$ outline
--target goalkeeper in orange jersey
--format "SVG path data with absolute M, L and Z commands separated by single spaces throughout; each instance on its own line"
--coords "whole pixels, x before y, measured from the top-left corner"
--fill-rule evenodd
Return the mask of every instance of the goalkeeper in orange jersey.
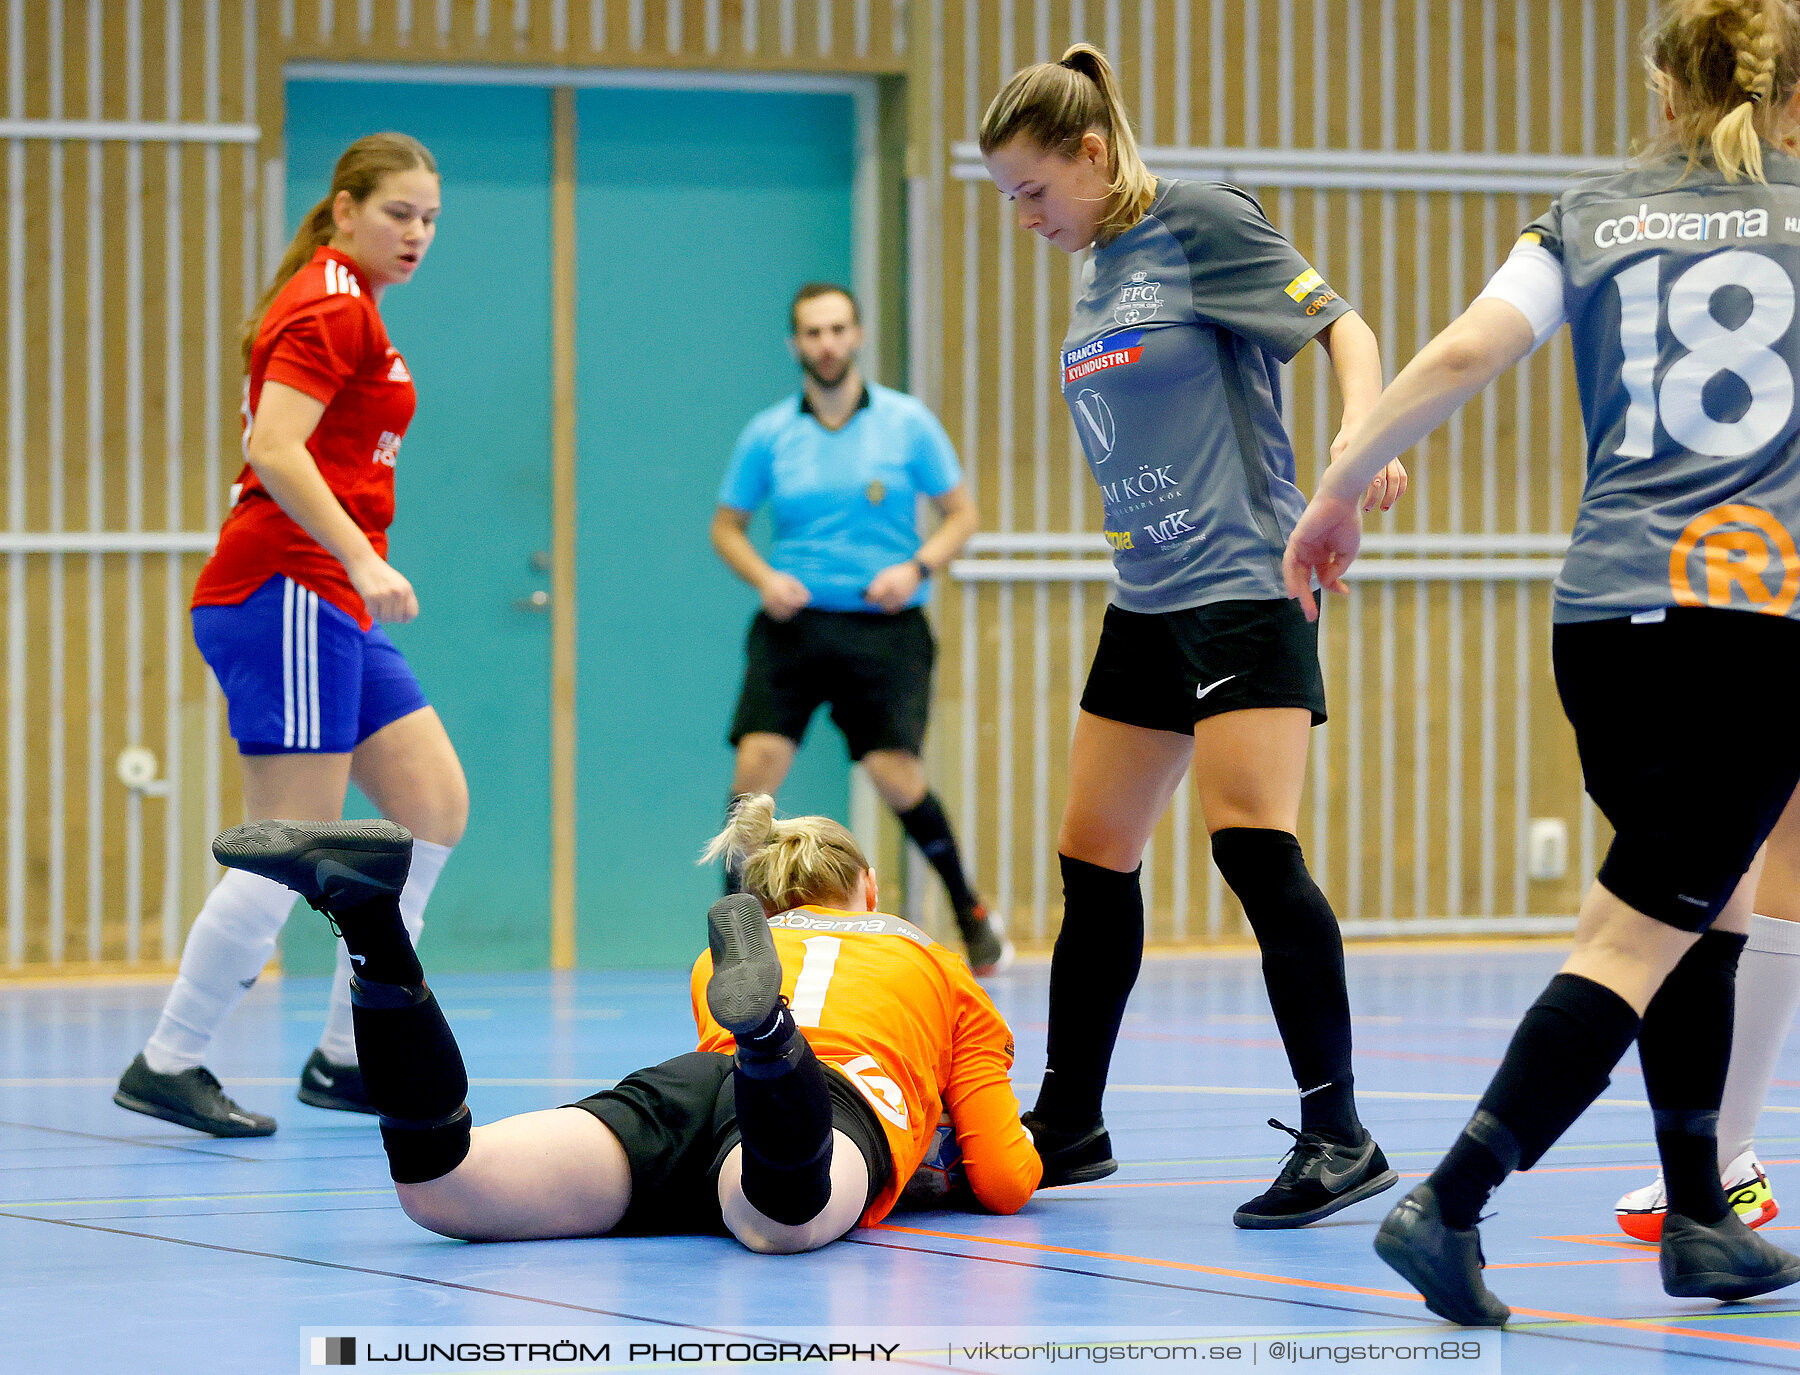
M 705 855 L 741 863 L 746 892 L 717 902 L 709 914 L 709 949 L 694 965 L 691 990 L 700 1046 L 571 1105 L 473 1126 L 462 1057 L 420 965 L 397 908 L 410 860 L 411 835 L 392 823 L 253 822 L 226 832 L 213 843 L 218 861 L 289 885 L 339 928 L 356 969 L 351 984 L 357 1050 L 403 1210 L 426 1229 L 471 1241 L 727 1230 L 755 1252 L 793 1253 L 814 1249 L 886 1216 L 929 1153 L 941 1167 L 940 1119 L 947 1113 L 974 1200 L 998 1214 L 1018 1211 L 1040 1183 L 1042 1162 L 1021 1125 L 1009 1077 L 1014 1046 L 1007 1024 L 960 960 L 906 922 L 878 912 L 875 875 L 850 833 L 825 817 L 776 821 L 771 797 L 747 797 Z

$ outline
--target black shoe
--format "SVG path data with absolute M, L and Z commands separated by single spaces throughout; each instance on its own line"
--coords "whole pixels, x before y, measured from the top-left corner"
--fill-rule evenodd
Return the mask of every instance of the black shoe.
M 1289 1133 L 1295 1140 L 1275 1181 L 1266 1191 L 1239 1207 L 1233 1217 L 1236 1226 L 1248 1229 L 1278 1229 L 1302 1227 L 1392 1187 L 1399 1180 L 1370 1134 L 1364 1129 L 1360 1143 L 1351 1147 L 1310 1132 L 1299 1132 L 1271 1118 L 1268 1124 Z
M 219 864 L 261 875 L 294 890 L 318 911 L 330 911 L 353 906 L 380 896 L 397 896 L 403 889 L 409 869 L 413 836 L 404 828 L 390 822 L 308 822 L 264 820 L 236 826 L 215 837 L 211 850 Z
M 1429 1183 L 1418 1184 L 1389 1214 L 1376 1234 L 1374 1247 L 1378 1256 L 1421 1292 L 1428 1309 L 1449 1321 L 1464 1326 L 1503 1326 L 1512 1311 L 1487 1289 L 1481 1272 L 1485 1265 L 1477 1229 L 1454 1229 L 1444 1222 L 1437 1197 Z
M 299 1101 L 318 1108 L 375 1115 L 377 1109 L 369 1102 L 363 1077 L 359 1067 L 339 1065 L 328 1060 L 321 1051 L 315 1048 L 302 1070 L 296 1095 Z
M 150 1070 L 141 1052 L 125 1071 L 113 1096 L 116 1105 L 221 1138 L 260 1137 L 272 1135 L 278 1127 L 274 1119 L 264 1115 L 248 1112 L 223 1092 L 219 1080 L 207 1069 L 199 1065 L 175 1074 L 163 1074 Z
M 1742 1300 L 1800 1282 L 1800 1258 L 1772 1244 L 1750 1229 L 1732 1209 L 1718 1222 L 1709 1226 L 1670 1210 L 1665 1218 L 1659 1248 L 1659 1262 L 1665 1292 L 1673 1296 Z
M 1013 963 L 1015 952 L 1012 942 L 1007 938 L 1001 919 L 989 913 L 985 906 L 978 904 L 967 913 L 959 913 L 956 919 L 967 953 L 967 958 L 972 972 L 980 978 L 1003 971 Z
M 782 968 L 773 943 L 771 928 L 760 901 L 746 894 L 735 894 L 716 901 L 708 911 L 708 936 L 713 968 L 707 987 L 707 1003 L 713 1017 L 736 1037 L 757 1031 L 772 1015 L 781 1001 Z
M 1033 1111 L 1022 1114 L 1021 1122 L 1031 1137 L 1043 1161 L 1043 1175 L 1038 1188 L 1047 1188 L 1091 1182 L 1117 1172 L 1118 1162 L 1113 1156 L 1109 1134 L 1099 1118 L 1090 1126 L 1066 1129 L 1049 1124 Z

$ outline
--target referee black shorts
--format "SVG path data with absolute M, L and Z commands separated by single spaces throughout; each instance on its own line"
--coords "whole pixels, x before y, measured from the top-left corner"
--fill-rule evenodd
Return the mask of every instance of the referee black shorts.
M 936 644 L 923 609 L 914 607 L 892 614 L 802 609 L 788 622 L 778 622 L 761 611 L 753 618 L 746 639 L 746 671 L 728 739 L 734 748 L 746 734 L 761 732 L 782 735 L 800 744 L 817 707 L 829 703 L 833 720 L 843 733 L 852 761 L 880 749 L 921 754 L 927 725 Z
M 1137 613 L 1109 605 L 1080 706 L 1089 714 L 1141 728 L 1191 734 L 1197 721 L 1243 709 L 1293 707 L 1309 710 L 1315 725 L 1326 721 L 1326 702 L 1317 649 L 1318 622 L 1308 622 L 1293 600 L 1232 600 L 1166 613 Z
M 629 1162 L 633 1190 L 627 1212 L 612 1235 L 671 1235 L 725 1232 L 718 1196 L 718 1177 L 728 1154 L 741 1140 L 735 1114 L 732 1055 L 695 1051 L 632 1073 L 615 1086 L 570 1105 L 591 1112 L 619 1138 Z M 886 1137 L 873 1112 L 841 1071 L 825 1066 L 831 1101 L 833 1126 L 856 1143 L 866 1163 L 869 1183 L 864 1210 L 887 1183 L 894 1168 Z
M 1597 879 L 1608 891 L 1641 913 L 1685 931 L 1707 930 L 1732 894 L 1800 782 L 1800 714 L 1788 700 L 1800 678 L 1800 622 L 1750 612 L 1705 608 L 1670 608 L 1656 622 L 1635 624 L 1628 618 L 1557 624 L 1552 631 L 1556 687 L 1575 734 L 1587 792 L 1616 832 Z

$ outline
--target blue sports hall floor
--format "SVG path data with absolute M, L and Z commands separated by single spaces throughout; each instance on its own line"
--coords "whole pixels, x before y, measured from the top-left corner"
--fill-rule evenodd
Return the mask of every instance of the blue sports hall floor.
M 916 1212 L 804 1257 L 758 1258 L 727 1238 L 605 1239 L 474 1245 L 439 1238 L 412 1225 L 394 1202 L 373 1120 L 306 1108 L 293 1099 L 294 1080 L 324 1016 L 322 979 L 265 980 L 237 1011 L 209 1061 L 240 1101 L 281 1121 L 272 1139 L 221 1142 L 120 1110 L 109 1099 L 117 1075 L 152 1027 L 164 986 L 121 982 L 9 987 L 0 1013 L 0 1371 L 288 1371 L 328 1362 L 305 1334 L 380 1328 L 606 1329 L 666 1341 L 685 1327 L 712 1334 L 1003 1329 L 1069 1341 L 1090 1330 L 1263 1335 L 1296 1332 L 1329 1342 L 1452 1337 L 1371 1253 L 1372 1233 L 1397 1190 L 1301 1232 L 1242 1232 L 1230 1224 L 1233 1206 L 1263 1187 L 1288 1141 L 1264 1121 L 1295 1118 L 1293 1089 L 1250 955 L 1148 959 L 1120 1042 L 1106 1111 L 1122 1169 L 1103 1183 L 1042 1193 L 1016 1217 Z M 1612 1226 L 1612 1201 L 1654 1170 L 1654 1149 L 1634 1055 L 1604 1097 L 1535 1171 L 1509 1182 L 1484 1228 L 1491 1286 L 1515 1308 L 1514 1323 L 1477 1365 L 1496 1372 L 1800 1369 L 1800 1290 L 1730 1307 L 1664 1296 L 1652 1249 L 1630 1243 Z M 1363 1114 L 1407 1186 L 1431 1166 L 1471 1111 L 1517 1020 L 1561 957 L 1545 945 L 1354 949 L 1349 957 Z M 448 975 L 433 981 L 466 1055 L 477 1121 L 556 1104 L 693 1045 L 684 974 Z M 1759 1140 L 1779 1200 L 1795 1201 L 1767 1234 L 1794 1246 L 1800 1239 L 1800 1051 L 1790 1047 Z M 1027 1102 L 1042 1067 L 1047 964 L 1027 962 L 989 983 L 1020 1041 L 1016 1080 Z M 908 1346 L 913 1367 L 1023 1370 L 1019 1360 L 939 1359 Z M 1441 1359 L 1413 1365 L 1343 1364 L 1339 1369 L 1444 1369 Z

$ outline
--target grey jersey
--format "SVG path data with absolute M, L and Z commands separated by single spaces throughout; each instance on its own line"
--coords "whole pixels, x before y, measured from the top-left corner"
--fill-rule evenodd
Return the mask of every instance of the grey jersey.
M 1348 307 L 1266 219 L 1253 196 L 1230 185 L 1164 181 L 1144 219 L 1093 254 L 1090 276 L 1075 309 L 1062 354 L 1063 393 L 1104 503 L 1106 532 L 1120 578 L 1113 601 L 1130 612 L 1165 612 L 1231 599 L 1285 599 L 1280 566 L 1285 543 L 1306 502 L 1295 484 L 1295 459 L 1281 418 L 1279 367 Z
M 1525 234 L 1560 261 L 1587 437 L 1587 479 L 1568 557 L 1555 586 L 1554 620 L 1568 622 L 1636 614 L 1674 605 L 1711 606 L 1798 617 L 1800 500 L 1795 372 L 1800 363 L 1800 331 L 1795 328 L 1796 280 L 1800 278 L 1800 162 L 1768 151 L 1765 185 L 1741 179 L 1732 185 L 1706 165 L 1685 176 L 1683 159 L 1587 181 L 1566 192 Z

